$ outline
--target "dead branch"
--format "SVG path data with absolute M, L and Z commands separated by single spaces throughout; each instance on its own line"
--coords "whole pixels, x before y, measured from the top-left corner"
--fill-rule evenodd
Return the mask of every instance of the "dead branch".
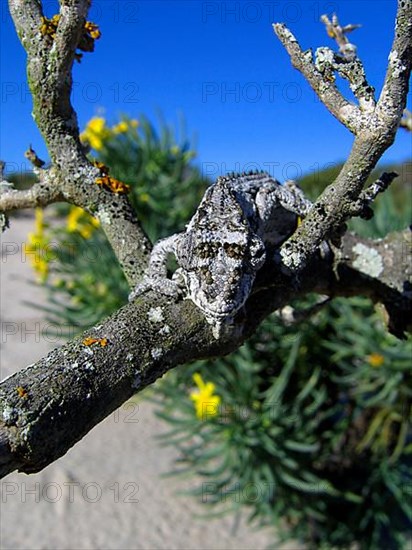
M 367 82 L 362 72 L 357 74 L 358 63 L 352 59 L 347 61 L 345 72 L 350 81 L 359 83 L 359 88 L 355 95 L 359 101 L 359 106 L 350 105 L 338 91 L 328 72 L 319 70 L 319 58 L 315 64 L 310 56 L 301 50 L 294 36 L 284 25 L 274 25 L 275 31 L 290 55 L 294 66 L 301 71 L 327 108 L 356 135 L 349 157 L 335 181 L 328 186 L 317 200 L 312 210 L 293 236 L 283 246 L 281 252 L 284 264 L 288 269 L 299 270 L 315 252 L 324 240 L 340 232 L 346 221 L 350 218 L 367 178 L 384 152 L 392 145 L 405 107 L 412 61 L 412 9 L 411 0 L 399 0 L 395 29 L 395 35 L 391 50 L 384 87 L 376 106 L 370 99 L 370 91 L 361 84 Z M 334 57 L 327 56 L 326 63 L 329 68 L 336 70 Z

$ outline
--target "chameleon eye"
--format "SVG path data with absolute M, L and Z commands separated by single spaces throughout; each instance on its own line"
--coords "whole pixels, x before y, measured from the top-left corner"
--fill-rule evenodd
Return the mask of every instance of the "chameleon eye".
M 225 243 L 224 245 L 224 249 L 228 257 L 229 257 L 233 259 L 240 259 L 244 256 L 245 252 L 245 247 L 242 245 L 234 243 Z
M 201 242 L 195 246 L 195 253 L 198 257 L 203 259 L 212 258 L 217 255 L 221 245 L 217 242 L 212 241 L 208 242 Z
M 205 283 L 208 285 L 212 284 L 213 282 L 213 278 L 211 273 L 209 269 L 205 267 L 206 268 L 201 268 L 201 272 L 204 278 Z
M 213 249 L 211 245 L 213 243 L 203 242 L 202 242 L 197 245 L 195 249 L 195 254 L 200 258 L 204 258 L 202 259 L 208 258 L 211 256 L 212 252 Z

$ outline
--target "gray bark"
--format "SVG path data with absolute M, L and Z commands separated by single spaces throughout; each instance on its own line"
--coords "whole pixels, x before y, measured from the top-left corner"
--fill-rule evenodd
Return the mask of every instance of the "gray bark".
M 292 299 L 313 292 L 330 296 L 367 295 L 387 308 L 389 329 L 400 338 L 411 329 L 412 293 L 411 230 L 390 234 L 383 240 L 373 241 L 342 233 L 345 221 L 354 215 L 362 214 L 360 199 L 366 179 L 382 154 L 393 142 L 405 104 L 412 58 L 412 9 L 410 0 L 400 0 L 393 45 L 384 86 L 379 100 L 375 102 L 372 91 L 365 88 L 366 77 L 359 61 L 350 56 L 344 68 L 337 66 L 337 57 L 324 50 L 315 64 L 310 54 L 302 52 L 291 32 L 283 24 L 274 27 L 296 67 L 300 69 L 330 111 L 356 135 L 353 149 L 339 176 L 318 199 L 312 211 L 295 233 L 282 247 L 283 265 L 268 262 L 259 272 L 255 287 L 244 308 L 218 340 L 213 337 L 211 327 L 190 300 L 172 300 L 150 290 L 89 331 L 0 383 L 0 475 L 4 476 L 16 469 L 25 473 L 37 472 L 62 455 L 98 423 L 136 392 L 140 391 L 177 365 L 197 359 L 224 355 L 238 348 L 266 316 L 288 304 Z M 79 139 L 76 115 L 70 103 L 71 69 L 90 0 L 61 0 L 61 20 L 53 43 L 40 33 L 42 9 L 38 0 L 8 0 L 20 40 L 28 53 L 28 76 L 34 102 L 34 116 L 49 149 L 52 165 L 49 170 L 37 169 L 41 181 L 31 191 L 19 193 L 5 189 L 0 196 L 0 213 L 63 199 L 82 207 L 99 218 L 131 285 L 135 285 L 146 265 L 151 245 L 144 233 L 126 197 L 107 192 L 94 184 L 99 172 L 87 159 Z M 349 79 L 359 105 L 348 102 L 331 82 L 330 77 L 334 71 Z M 84 343 L 86 337 L 108 340 L 106 345 Z M 335 244 L 328 248 L 323 241 L 330 237 Z

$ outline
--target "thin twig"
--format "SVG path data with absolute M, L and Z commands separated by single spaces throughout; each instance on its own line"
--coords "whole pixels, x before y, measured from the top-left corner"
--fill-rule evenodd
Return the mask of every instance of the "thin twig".
M 29 149 L 25 152 L 25 157 L 30 161 L 33 166 L 34 170 L 43 168 L 45 164 L 45 161 L 44 161 L 38 157 L 36 153 L 33 149 L 31 145 L 30 145 Z
M 384 172 L 379 179 L 372 183 L 368 188 L 363 191 L 356 202 L 353 206 L 352 216 L 359 216 L 365 219 L 371 219 L 373 216 L 373 212 L 370 206 L 379 194 L 387 190 L 390 185 L 398 175 L 396 172 L 392 172 L 388 173 Z
M 410 132 L 412 132 L 412 113 L 408 109 L 404 109 L 403 116 L 400 122 L 400 127 L 401 127 Z
M 398 8 L 396 17 L 394 38 L 389 58 L 389 62 L 382 91 L 377 104 L 376 113 L 384 124 L 389 124 L 397 129 L 405 108 L 411 68 L 412 52 L 412 4 L 411 0 L 398 0 Z
M 35 183 L 29 190 L 9 190 L 0 194 L 0 212 L 8 212 L 20 209 L 33 208 L 40 206 L 43 207 L 56 202 L 64 200 L 64 198 L 60 191 L 55 187 L 48 187 L 40 183 Z
M 360 116 L 360 111 L 358 107 L 345 99 L 338 89 L 333 79 L 326 78 L 318 69 L 313 62 L 312 52 L 310 50 L 305 52 L 301 48 L 297 40 L 290 30 L 283 24 L 273 24 L 274 31 L 284 46 L 291 58 L 291 61 L 294 67 L 301 72 L 313 89 L 327 109 L 354 134 L 358 131 Z
M 322 15 L 320 19 L 325 24 L 326 28 L 327 34 L 337 42 L 341 54 L 345 57 L 352 58 L 356 55 L 357 49 L 355 45 L 349 41 L 347 34 L 361 27 L 359 24 L 349 24 L 343 27 L 340 24 L 337 15 L 334 14 L 331 21 L 327 15 Z

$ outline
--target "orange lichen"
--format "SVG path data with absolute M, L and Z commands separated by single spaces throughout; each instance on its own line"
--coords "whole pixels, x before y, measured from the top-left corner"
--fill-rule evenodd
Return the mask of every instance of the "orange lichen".
M 107 338 L 99 338 L 87 337 L 81 342 L 86 346 L 90 346 L 97 343 L 100 344 L 101 347 L 103 347 L 107 346 L 108 342 Z
M 101 36 L 101 32 L 96 24 L 92 22 L 88 21 L 87 20 L 84 26 L 85 31 L 95 40 L 95 39 L 99 39 Z
M 118 180 L 107 175 L 95 179 L 96 184 L 101 186 L 105 189 L 111 192 L 118 194 L 126 194 L 130 192 L 130 187 L 126 184 Z
M 94 161 L 93 164 L 96 168 L 98 168 L 101 174 L 104 175 L 108 175 L 109 171 L 109 168 L 103 163 L 99 161 Z
M 83 32 L 79 40 L 77 47 L 80 50 L 86 52 L 92 52 L 94 49 L 94 41 L 101 37 L 101 32 L 96 24 L 90 21 L 85 21 L 83 28 Z M 41 22 L 40 31 L 42 35 L 49 36 L 53 41 L 55 38 L 61 16 L 57 14 L 50 19 L 43 16 L 41 18 Z M 82 54 L 76 51 L 75 58 L 77 61 L 81 61 Z
M 19 386 L 15 388 L 20 398 L 27 398 L 28 394 L 27 390 L 21 386 Z

